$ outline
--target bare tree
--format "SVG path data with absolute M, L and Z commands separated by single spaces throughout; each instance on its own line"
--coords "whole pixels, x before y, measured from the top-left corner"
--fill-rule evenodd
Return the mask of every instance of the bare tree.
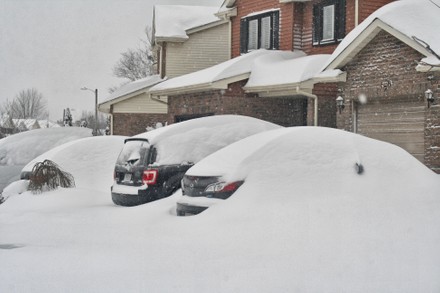
M 121 58 L 119 60 L 113 68 L 113 73 L 116 77 L 125 78 L 129 79 L 130 81 L 134 81 L 154 74 L 155 59 L 156 59 L 155 55 L 152 49 L 152 32 L 151 28 L 147 26 L 145 30 L 146 37 L 145 39 L 141 39 L 141 43 L 137 49 L 129 49 L 121 54 Z
M 44 118 L 48 116 L 47 107 L 47 102 L 44 98 L 42 94 L 38 92 L 35 88 L 32 88 L 20 91 L 12 101 L 6 100 L 1 107 L 1 111 L 7 114 L 11 117 L 17 119 L 35 119 Z

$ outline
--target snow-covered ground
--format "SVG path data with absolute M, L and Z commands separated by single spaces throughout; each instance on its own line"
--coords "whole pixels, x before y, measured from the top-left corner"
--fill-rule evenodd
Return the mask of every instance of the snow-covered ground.
M 77 187 L 34 195 L 28 192 L 12 195 L 0 208 L 0 292 L 382 292 L 440 292 L 440 182 L 439 177 L 399 148 L 335 130 L 323 129 L 313 135 L 308 134 L 307 130 L 269 144 L 257 154 L 265 166 L 252 166 L 253 160 L 242 160 L 239 167 L 248 172 L 246 183 L 230 198 L 193 217 L 176 217 L 174 211 L 179 192 L 162 200 L 131 208 L 112 205 L 109 189 L 114 162 L 122 144 L 120 136 L 84 139 L 73 148 L 67 148 L 69 155 L 62 167 L 77 178 Z M 365 174 L 355 174 L 352 163 L 360 160 L 365 167 Z M 13 189 L 18 191 L 23 183 L 18 182 Z

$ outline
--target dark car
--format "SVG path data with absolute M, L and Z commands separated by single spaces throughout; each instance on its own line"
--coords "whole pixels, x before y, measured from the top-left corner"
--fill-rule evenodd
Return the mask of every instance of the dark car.
M 181 216 L 190 215 L 195 215 L 200 213 L 209 207 L 209 202 L 215 203 L 212 201 L 205 201 L 203 205 L 193 203 L 184 199 L 203 197 L 210 199 L 218 199 L 223 200 L 229 198 L 245 181 L 226 182 L 219 176 L 196 176 L 184 175 L 182 182 L 182 193 L 185 197 L 181 198 L 177 203 L 177 215 Z
M 180 188 L 182 178 L 186 171 L 197 162 L 208 155 L 228 145 L 241 139 L 260 132 L 280 128 L 280 126 L 254 118 L 235 115 L 220 115 L 195 119 L 170 125 L 126 139 L 125 144 L 116 162 L 114 176 L 114 183 L 111 189 L 112 199 L 115 204 L 125 206 L 132 206 L 146 203 L 169 196 Z

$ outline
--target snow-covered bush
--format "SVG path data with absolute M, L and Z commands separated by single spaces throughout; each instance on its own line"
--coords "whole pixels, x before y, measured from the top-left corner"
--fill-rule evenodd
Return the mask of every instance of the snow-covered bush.
M 75 187 L 74 177 L 69 173 L 61 170 L 57 164 L 50 160 L 43 160 L 45 161 L 36 163 L 31 172 L 29 184 L 28 189 L 34 193 L 40 193 L 46 190 L 55 190 L 60 186 L 66 188 Z

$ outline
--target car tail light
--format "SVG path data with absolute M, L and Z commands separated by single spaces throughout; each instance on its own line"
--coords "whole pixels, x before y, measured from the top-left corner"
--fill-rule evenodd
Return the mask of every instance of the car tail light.
M 205 192 L 225 192 L 236 191 L 243 183 L 243 181 L 237 181 L 231 183 L 219 182 L 209 185 L 205 190 Z
M 143 184 L 151 185 L 155 185 L 157 181 L 158 170 L 152 169 L 150 170 L 145 170 L 143 173 L 142 180 Z

